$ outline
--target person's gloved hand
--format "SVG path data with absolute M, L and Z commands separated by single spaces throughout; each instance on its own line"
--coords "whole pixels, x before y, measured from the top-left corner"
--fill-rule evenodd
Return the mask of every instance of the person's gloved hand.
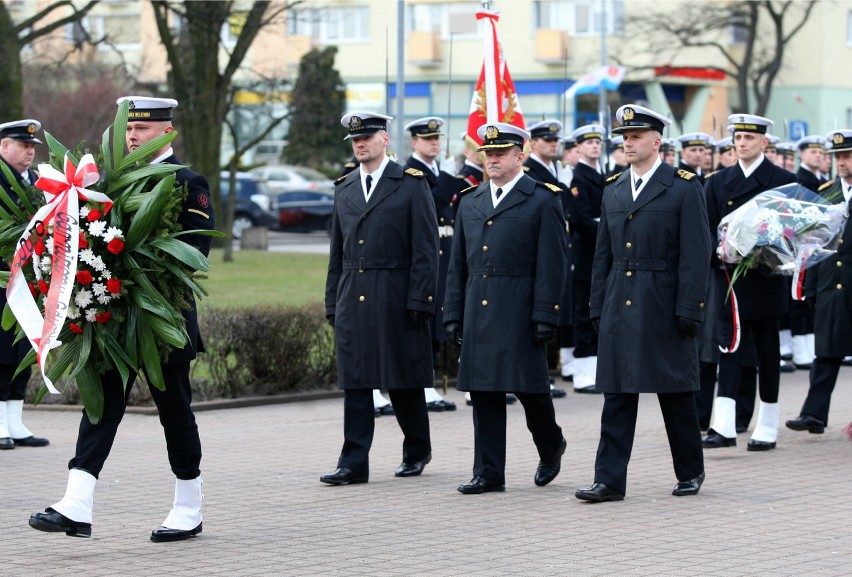
M 430 315 L 427 312 L 415 310 L 408 310 L 408 313 L 411 319 L 416 326 L 422 326 L 428 319 Z
M 457 173 L 457 169 L 455 159 L 452 155 L 448 155 L 448 156 L 440 158 L 439 163 L 439 167 L 440 171 L 446 172 L 451 176 L 455 177 Z
M 681 337 L 685 339 L 690 338 L 696 338 L 698 334 L 698 323 L 692 320 L 680 317 L 678 317 L 678 331 Z
M 335 324 L 335 316 L 334 314 L 330 314 L 325 316 L 329 325 L 333 328 L 334 328 Z
M 570 187 L 573 179 L 573 169 L 568 165 L 563 165 L 560 161 L 556 161 L 557 180 L 566 186 Z
M 449 339 L 450 340 L 460 346 L 461 346 L 462 342 L 462 325 L 457 322 L 447 322 L 444 326 L 446 332 Z
M 591 318 L 590 321 L 596 335 L 599 336 L 600 334 L 600 318 Z
M 537 345 L 544 345 L 554 340 L 556 336 L 556 327 L 545 323 L 534 323 L 534 340 Z

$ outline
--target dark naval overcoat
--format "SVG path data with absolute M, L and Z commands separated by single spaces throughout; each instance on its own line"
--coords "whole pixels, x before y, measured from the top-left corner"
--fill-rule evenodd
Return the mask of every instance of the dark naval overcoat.
M 434 315 L 438 261 L 438 238 L 436 232 L 436 215 L 431 193 L 421 171 L 405 170 L 399 164 L 390 160 L 366 203 L 360 181 L 360 171 L 354 170 L 336 185 L 331 235 L 330 256 L 325 297 L 326 315 L 334 315 L 339 387 L 343 389 L 395 389 L 429 387 L 434 385 L 431 337 L 429 323 L 415 324 L 407 311 L 419 311 Z
M 548 369 L 545 346 L 535 344 L 533 323 L 545 323 L 554 327 L 558 325 L 566 272 L 565 221 L 557 187 L 540 183 L 524 175 L 494 209 L 488 182 L 461 195 L 456 221 L 444 305 L 444 322 L 458 322 L 462 324 L 463 339 L 457 389 L 466 391 L 549 393 Z
M 605 393 L 672 393 L 698 390 L 698 340 L 681 338 L 678 329 L 678 317 L 702 322 L 710 259 L 710 243 L 704 197 L 697 179 L 693 174 L 662 163 L 634 201 L 631 192 L 630 171 L 623 172 L 605 187 L 593 268 L 591 302 L 591 318 L 600 318 L 596 388 Z

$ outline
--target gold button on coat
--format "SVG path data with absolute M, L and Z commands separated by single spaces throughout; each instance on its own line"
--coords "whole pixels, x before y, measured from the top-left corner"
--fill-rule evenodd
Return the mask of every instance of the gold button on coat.
M 837 261 L 836 264 L 838 267 L 842 267 L 842 261 Z
M 554 310 L 557 311 L 561 310 L 560 309 L 560 304 L 559 306 L 558 304 L 554 306 Z
M 630 306 L 632 305 L 632 301 L 631 300 L 627 300 L 625 304 L 627 305 L 625 306 Z
M 487 252 L 488 250 L 488 246 L 486 245 L 485 244 L 482 248 L 483 252 Z
M 489 226 L 491 226 L 493 223 L 493 221 L 491 220 L 489 220 L 485 223 Z
M 632 275 L 632 271 L 627 271 L 626 274 L 627 277 L 631 277 Z
M 487 306 L 488 302 L 487 300 L 484 300 L 481 302 L 482 306 Z
M 631 242 L 627 242 L 625 245 L 625 247 L 629 249 L 632 248 L 632 244 Z
M 358 244 L 360 245 L 362 245 L 366 242 L 362 239 L 359 239 Z
M 365 301 L 365 297 L 366 296 L 362 295 L 360 296 L 359 297 L 359 301 L 363 302 Z
M 842 289 L 843 287 L 844 286 L 840 283 L 839 282 L 836 286 L 837 289 Z
M 431 303 L 432 301 L 433 303 L 433 298 L 432 296 L 428 296 L 427 298 L 427 302 Z
M 727 201 L 727 205 L 729 206 L 733 205 L 733 201 L 732 200 L 728 200 L 730 201 Z

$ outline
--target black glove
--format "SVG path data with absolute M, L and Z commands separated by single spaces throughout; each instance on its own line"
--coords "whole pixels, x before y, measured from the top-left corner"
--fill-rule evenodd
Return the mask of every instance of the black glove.
M 414 324 L 419 327 L 423 325 L 428 319 L 430 315 L 427 312 L 409 309 L 408 312 L 409 315 Z
M 599 336 L 600 334 L 600 318 L 591 318 L 590 321 L 596 335 Z
M 334 328 L 335 324 L 335 316 L 334 314 L 330 314 L 325 316 L 329 325 L 333 328 Z
M 696 338 L 698 334 L 698 323 L 692 320 L 680 317 L 678 317 L 678 331 L 681 337 L 685 339 L 690 338 Z
M 462 325 L 457 322 L 447 322 L 444 326 L 446 332 L 449 340 L 455 343 L 460 346 L 462 345 Z
M 544 345 L 554 340 L 556 336 L 556 327 L 543 323 L 534 323 L 534 340 L 537 345 Z

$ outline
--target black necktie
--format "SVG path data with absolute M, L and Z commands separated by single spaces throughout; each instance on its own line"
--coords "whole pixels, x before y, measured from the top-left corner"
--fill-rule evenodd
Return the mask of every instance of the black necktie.
M 642 178 L 640 178 L 636 181 L 634 189 L 638 191 L 638 190 L 641 186 L 642 182 Z
M 366 179 L 366 194 L 369 195 L 372 183 L 372 176 L 367 174 Z
M 497 188 L 495 198 L 498 199 L 500 198 L 503 192 L 502 188 Z

